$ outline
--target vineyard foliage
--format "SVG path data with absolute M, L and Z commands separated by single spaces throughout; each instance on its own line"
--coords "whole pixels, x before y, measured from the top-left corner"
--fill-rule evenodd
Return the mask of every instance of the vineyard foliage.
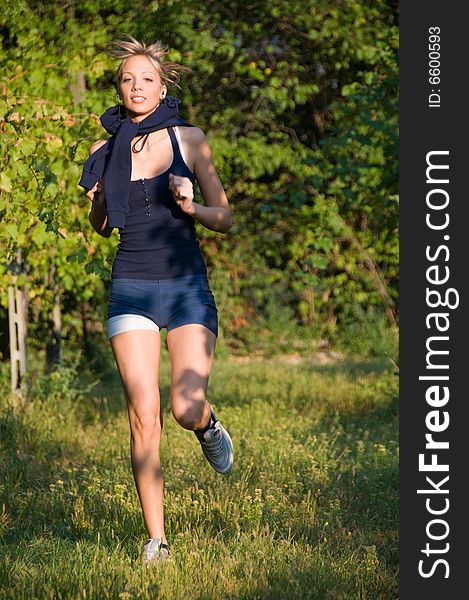
M 77 184 L 90 144 L 104 135 L 98 117 L 109 106 L 117 103 L 115 80 L 116 63 L 103 52 L 107 43 L 126 34 L 148 41 L 160 39 L 170 48 L 169 58 L 192 69 L 168 92 L 182 99 L 181 114 L 208 134 L 218 172 L 234 210 L 234 226 L 225 236 L 197 227 L 220 312 L 223 336 L 239 348 L 246 347 L 258 332 L 277 325 L 333 336 L 373 314 L 395 326 L 398 283 L 398 53 L 397 3 L 390 0 L 302 0 L 266 0 L 247 3 L 182 1 L 66 0 L 7 1 L 0 17 L 0 53 L 2 68 L 0 83 L 0 305 L 5 313 L 8 286 L 14 280 L 28 288 L 30 319 L 38 336 L 45 332 L 55 296 L 60 297 L 65 335 L 80 335 L 82 309 L 85 304 L 92 320 L 104 321 L 111 265 L 118 239 L 116 231 L 108 240 L 97 235 L 88 223 L 89 203 Z

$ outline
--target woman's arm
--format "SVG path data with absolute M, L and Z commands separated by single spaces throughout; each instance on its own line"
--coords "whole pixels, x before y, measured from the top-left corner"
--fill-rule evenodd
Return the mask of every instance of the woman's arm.
M 205 206 L 192 200 L 194 196 L 191 182 L 189 178 L 181 177 L 170 174 L 170 187 L 176 201 L 183 211 L 189 214 L 207 228 L 222 233 L 228 232 L 232 225 L 232 211 L 214 165 L 212 153 L 205 135 L 199 128 L 189 128 L 184 131 L 188 143 L 189 153 L 193 163 L 195 175 L 205 202 Z
M 107 216 L 105 210 L 105 200 L 103 186 L 101 181 L 98 181 L 94 188 L 90 190 L 86 193 L 87 197 L 91 200 L 92 204 L 91 210 L 89 214 L 89 221 L 95 231 L 102 236 L 108 238 L 114 229 L 107 226 Z M 96 142 L 91 146 L 90 155 L 105 143 L 105 141 L 101 140 Z

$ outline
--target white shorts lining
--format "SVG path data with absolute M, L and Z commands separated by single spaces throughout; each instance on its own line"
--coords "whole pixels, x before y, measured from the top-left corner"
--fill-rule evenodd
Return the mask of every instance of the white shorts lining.
M 108 329 L 108 337 L 109 339 L 115 335 L 128 331 L 135 330 L 150 330 L 158 332 L 160 331 L 159 327 L 150 319 L 142 315 L 130 314 L 122 314 L 110 318 L 107 323 Z

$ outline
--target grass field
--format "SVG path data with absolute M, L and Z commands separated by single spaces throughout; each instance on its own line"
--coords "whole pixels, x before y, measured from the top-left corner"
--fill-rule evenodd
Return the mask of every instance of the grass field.
M 0 598 L 78 598 L 115 599 L 153 598 L 198 600 L 259 599 L 316 599 L 321 600 L 394 599 L 398 598 L 398 450 L 397 379 L 392 365 L 381 361 L 342 361 L 323 366 L 305 358 L 296 365 L 280 358 L 241 362 L 222 357 L 216 359 L 209 388 L 209 398 L 226 428 L 231 432 L 235 446 L 235 468 L 228 478 L 214 473 L 205 461 L 194 435 L 178 427 L 168 410 L 169 371 L 166 353 L 162 358 L 161 385 L 165 419 L 162 447 L 165 488 L 166 529 L 173 557 L 164 567 L 146 571 L 137 560 L 146 534 L 130 468 L 128 423 L 120 382 L 111 367 L 100 377 L 77 365 L 59 370 L 49 382 L 38 374 L 32 384 L 32 396 L 23 410 L 8 401 L 8 382 L 5 362 L 0 403 Z

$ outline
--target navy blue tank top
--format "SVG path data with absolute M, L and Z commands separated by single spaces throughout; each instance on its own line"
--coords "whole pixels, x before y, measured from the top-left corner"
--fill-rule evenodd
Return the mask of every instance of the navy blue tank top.
M 129 210 L 125 220 L 125 226 L 119 229 L 120 238 L 112 270 L 112 278 L 166 279 L 195 274 L 206 274 L 206 265 L 195 234 L 195 222 L 193 218 L 182 211 L 176 203 L 169 188 L 169 173 L 189 178 L 194 185 L 195 177 L 183 160 L 173 128 L 168 128 L 173 152 L 173 160 L 171 166 L 163 173 L 153 178 L 132 180 L 129 201 Z

